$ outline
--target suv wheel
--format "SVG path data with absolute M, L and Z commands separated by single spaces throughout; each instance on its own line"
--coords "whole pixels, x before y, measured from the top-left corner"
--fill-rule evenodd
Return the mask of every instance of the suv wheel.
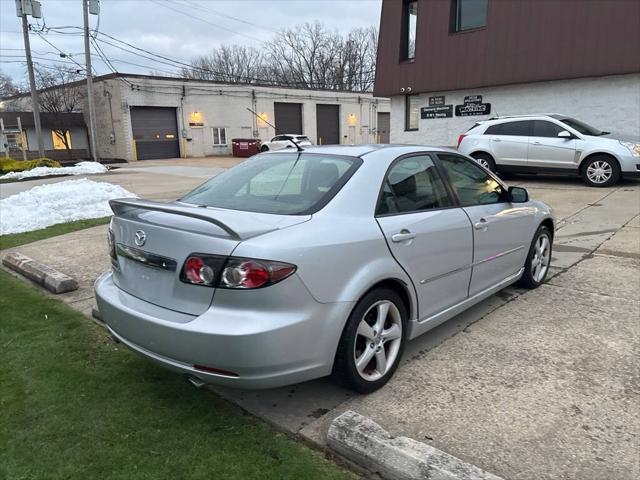
M 267 145 L 263 145 L 260 150 L 261 152 L 265 152 L 269 151 L 269 149 Z
M 496 165 L 494 159 L 489 155 L 485 153 L 477 153 L 472 155 L 472 156 L 478 163 L 492 172 L 496 172 Z
M 620 176 L 620 168 L 616 160 L 606 155 L 595 155 L 587 160 L 583 165 L 581 170 L 582 178 L 588 185 L 596 187 L 608 187 L 617 183 Z
M 385 385 L 394 373 L 401 359 L 406 339 L 407 312 L 404 303 L 398 294 L 391 289 L 382 288 L 371 291 L 360 300 L 350 315 L 339 343 L 334 364 L 333 374 L 334 378 L 357 392 L 368 393 L 376 390 Z

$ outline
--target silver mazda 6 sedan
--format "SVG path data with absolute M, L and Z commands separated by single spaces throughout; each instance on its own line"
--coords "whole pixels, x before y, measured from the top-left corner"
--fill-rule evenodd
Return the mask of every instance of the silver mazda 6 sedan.
M 194 382 L 245 388 L 275 387 L 330 375 L 358 392 L 370 392 L 386 384 L 399 364 L 405 344 L 499 290 L 516 282 L 529 289 L 541 285 L 548 271 L 554 233 L 554 218 L 548 205 L 529 199 L 525 188 L 509 187 L 472 159 L 451 150 L 417 146 L 355 146 L 310 147 L 303 151 L 262 153 L 206 182 L 176 202 L 165 203 L 128 199 L 111 201 L 114 216 L 108 231 L 112 269 L 96 281 L 96 297 L 101 315 L 114 338 L 147 358 L 188 376 Z

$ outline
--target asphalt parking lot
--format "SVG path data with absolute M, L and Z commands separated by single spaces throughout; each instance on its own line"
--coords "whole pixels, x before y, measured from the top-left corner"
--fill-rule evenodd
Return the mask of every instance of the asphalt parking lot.
M 640 477 L 637 452 L 640 446 L 640 321 L 640 182 L 625 181 L 612 189 L 587 188 L 579 179 L 544 177 L 514 177 L 506 182 L 528 188 L 531 196 L 551 204 L 559 220 L 550 276 L 546 284 L 533 292 L 509 288 L 410 343 L 401 366 L 387 386 L 372 395 L 356 396 L 324 379 L 279 389 L 253 392 L 216 389 L 222 396 L 280 427 L 323 445 L 329 422 L 347 408 L 368 416 L 394 434 L 408 436 L 432 445 L 495 474 L 511 479 L 634 479 Z M 93 304 L 92 282 L 108 265 L 105 240 L 105 225 L 21 246 L 16 250 L 79 279 L 80 290 L 57 297 L 89 315 Z M 116 183 L 129 182 L 130 191 L 162 200 L 176 197 L 228 166 L 219 160 L 190 165 L 176 162 L 135 166 L 91 179 Z M 21 188 L 32 182 L 20 182 Z

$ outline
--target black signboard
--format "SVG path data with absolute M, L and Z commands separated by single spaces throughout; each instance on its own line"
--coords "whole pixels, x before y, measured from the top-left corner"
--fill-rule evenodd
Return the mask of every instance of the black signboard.
M 468 95 L 470 96 L 465 96 L 464 99 L 463 103 L 466 104 L 473 104 L 482 103 L 482 96 L 480 95 Z
M 428 105 L 431 106 L 443 106 L 445 103 L 445 96 L 433 96 L 428 98 Z
M 421 107 L 421 119 L 451 118 L 453 115 L 453 105 L 444 105 L 440 106 Z
M 491 111 L 491 104 L 487 103 L 466 103 L 463 105 L 456 105 L 455 110 L 455 116 L 468 116 L 485 115 L 489 115 Z

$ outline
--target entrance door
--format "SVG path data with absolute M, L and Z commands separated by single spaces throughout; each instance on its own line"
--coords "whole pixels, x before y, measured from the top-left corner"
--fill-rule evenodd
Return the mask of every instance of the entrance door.
M 275 125 L 277 130 L 277 134 L 303 134 L 302 121 L 302 104 L 298 103 L 290 103 L 274 102 L 274 109 Z
M 390 112 L 377 112 L 377 132 L 378 134 L 377 143 L 386 144 L 390 143 Z
M 340 130 L 339 105 L 316 104 L 316 111 L 317 133 L 317 143 L 320 145 L 332 145 L 340 143 Z
M 130 112 L 133 137 L 136 143 L 137 160 L 172 158 L 180 157 L 177 123 L 176 108 L 168 107 L 132 107 Z

